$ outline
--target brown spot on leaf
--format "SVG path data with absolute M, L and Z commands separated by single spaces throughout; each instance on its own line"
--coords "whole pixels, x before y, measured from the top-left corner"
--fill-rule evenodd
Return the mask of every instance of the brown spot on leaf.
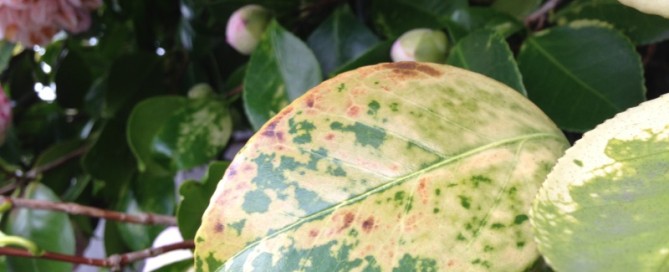
M 447 264 L 448 267 L 451 267 L 455 265 L 455 261 L 453 260 L 449 260 Z
M 329 141 L 334 139 L 335 136 L 334 133 L 328 133 L 325 137 L 325 139 Z
M 237 173 L 237 170 L 236 165 L 232 164 L 233 165 L 229 165 L 229 167 L 227 169 L 227 176 L 230 178 L 234 177 Z
M 314 105 L 314 101 L 313 96 L 310 96 L 306 97 L 306 103 L 307 107 L 312 108 Z
M 368 233 L 373 229 L 374 225 L 374 218 L 370 216 L 369 218 L 365 220 L 362 224 L 362 230 Z
M 340 229 L 340 231 L 346 229 L 350 227 L 355 218 L 354 214 L 350 212 L 349 212 L 345 214 L 343 222 L 344 222 L 344 224 Z
M 318 236 L 319 232 L 318 230 L 314 229 L 313 229 L 309 231 L 309 236 L 313 238 Z
M 384 67 L 396 70 L 414 70 L 418 64 L 416 62 L 406 61 L 401 61 L 403 62 L 398 62 L 388 63 L 384 65 Z
M 427 74 L 431 76 L 436 77 L 442 75 L 442 72 L 439 71 L 435 69 L 430 66 L 422 64 L 419 64 L 417 68 L 417 70 L 418 70 Z
M 219 223 L 216 223 L 214 227 L 214 232 L 218 233 L 223 232 L 225 228 L 223 224 Z
M 357 106 L 350 106 L 347 111 L 347 115 L 351 117 L 358 117 L 360 110 L 361 109 Z
M 278 121 L 279 120 L 274 120 L 267 125 L 261 135 L 269 137 L 274 137 L 275 135 L 275 131 Z

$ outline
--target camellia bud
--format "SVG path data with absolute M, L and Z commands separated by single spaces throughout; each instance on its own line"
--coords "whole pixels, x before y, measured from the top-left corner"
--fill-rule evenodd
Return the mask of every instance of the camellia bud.
M 396 62 L 401 61 L 416 61 L 440 63 L 445 62 L 448 42 L 446 35 L 442 31 L 427 29 L 415 29 L 405 33 L 398 38 L 394 43 L 391 50 L 391 59 Z
M 213 89 L 212 88 L 209 84 L 205 83 L 200 83 L 191 87 L 188 92 L 188 97 L 192 99 L 198 99 L 211 97 L 214 93 Z
M 271 15 L 269 11 L 258 5 L 247 5 L 234 12 L 228 21 L 226 31 L 226 39 L 229 44 L 239 52 L 243 54 L 248 55 L 255 49 L 261 37 L 269 22 Z
M 6 134 L 8 129 L 11 124 L 11 103 L 0 84 L 0 145 L 4 144 Z

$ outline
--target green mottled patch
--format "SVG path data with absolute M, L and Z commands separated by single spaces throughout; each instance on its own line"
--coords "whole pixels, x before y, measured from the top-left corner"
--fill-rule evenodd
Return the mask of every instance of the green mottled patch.
M 233 223 L 227 224 L 227 226 L 233 229 L 237 232 L 237 235 L 240 235 L 242 230 L 243 229 L 246 222 L 246 219 L 243 219 L 239 221 Z
M 502 229 L 506 226 L 504 224 L 500 223 L 494 223 L 491 225 L 491 229 Z
M 458 197 L 460 201 L 460 204 L 463 208 L 468 209 L 471 207 L 471 198 L 468 197 L 463 195 L 459 195 Z
M 389 104 L 389 107 L 392 112 L 398 112 L 399 110 L 399 104 L 395 102 Z
M 267 211 L 270 204 L 271 200 L 267 194 L 261 190 L 253 190 L 255 191 L 250 191 L 245 194 L 244 198 L 244 202 L 241 207 L 248 213 L 262 213 Z
M 346 89 L 346 85 L 344 83 L 340 83 L 337 87 L 337 91 L 340 92 L 341 92 Z
M 480 184 L 491 184 L 492 180 L 490 178 L 480 175 L 476 175 L 471 177 L 471 181 L 474 186 L 474 188 L 478 188 Z
M 573 161 L 575 165 L 580 166 L 578 167 L 582 167 L 583 166 L 583 162 L 581 160 L 575 159 Z
M 465 236 L 461 233 L 457 233 L 459 234 L 456 237 L 457 241 L 465 241 L 467 240 Z
M 399 261 L 399 266 L 392 269 L 393 272 L 417 271 L 424 272 L 435 272 L 439 271 L 435 260 L 434 259 L 414 257 L 406 253 Z
M 441 189 L 437 188 L 436 190 L 435 188 L 435 195 L 439 196 L 441 193 Z
M 434 212 L 435 214 L 440 212 L 440 209 L 438 208 L 434 208 L 433 210 L 433 214 Z
M 295 190 L 295 194 L 299 204 L 300 209 L 308 213 L 312 213 L 322 209 L 331 205 L 331 204 L 325 201 L 315 192 L 298 186 Z
M 486 268 L 491 268 L 492 266 L 492 265 L 489 261 L 480 259 L 481 258 L 478 258 L 471 262 L 471 263 L 476 265 L 480 265 Z
M 377 262 L 376 258 L 375 258 L 372 256 L 367 256 L 364 258 L 367 263 L 367 265 L 363 268 L 363 272 L 380 272 L 382 271 L 381 268 Z
M 289 127 L 288 134 L 294 135 L 293 142 L 297 144 L 304 144 L 312 142 L 311 132 L 316 128 L 313 122 L 305 121 L 295 122 L 294 118 L 290 118 L 288 122 L 289 122 Z
M 378 101 L 374 100 L 368 104 L 368 109 L 367 114 L 370 115 L 375 115 L 377 114 L 379 109 L 380 109 L 380 105 Z
M 356 142 L 363 146 L 370 146 L 374 148 L 378 148 L 384 143 L 386 134 L 384 130 L 378 128 L 372 127 L 362 123 L 357 122 L 353 125 L 345 126 L 340 122 L 333 122 L 330 127 L 334 130 L 337 130 L 347 132 L 352 132 L 355 134 Z
M 527 215 L 523 214 L 519 215 L 517 215 L 514 219 L 514 224 L 519 225 L 523 223 L 529 219 Z

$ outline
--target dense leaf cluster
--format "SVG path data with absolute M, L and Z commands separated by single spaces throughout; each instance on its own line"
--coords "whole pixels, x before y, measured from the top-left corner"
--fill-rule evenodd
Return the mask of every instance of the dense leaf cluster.
M 615 114 L 669 90 L 667 54 L 669 34 L 669 20 L 621 5 L 617 0 L 586 0 L 564 1 L 554 10 L 538 16 L 529 16 L 543 4 L 540 0 L 453 1 L 431 0 L 263 0 L 253 1 L 231 0 L 109 0 L 93 14 L 93 26 L 85 33 L 62 36 L 48 46 L 28 48 L 0 41 L 0 82 L 13 103 L 13 124 L 0 151 L 0 190 L 6 195 L 71 202 L 131 213 L 148 212 L 178 216 L 180 230 L 186 239 L 192 239 L 215 186 L 232 156 L 267 120 L 307 90 L 326 79 L 361 66 L 390 61 L 390 49 L 395 39 L 410 29 L 425 28 L 445 30 L 450 42 L 446 63 L 479 72 L 506 84 L 531 99 L 573 139 Z M 2 232 L 27 237 L 45 250 L 79 255 L 92 237 L 98 220 L 49 212 L 13 211 L 2 219 Z M 274 15 L 255 51 L 249 57 L 236 52 L 225 40 L 226 21 L 235 10 L 248 3 L 260 4 Z M 161 227 L 106 222 L 104 240 L 107 255 L 150 247 Z M 73 266 L 8 258 L 0 263 L 16 271 L 70 271 Z M 202 182 L 174 183 L 189 170 L 213 162 Z

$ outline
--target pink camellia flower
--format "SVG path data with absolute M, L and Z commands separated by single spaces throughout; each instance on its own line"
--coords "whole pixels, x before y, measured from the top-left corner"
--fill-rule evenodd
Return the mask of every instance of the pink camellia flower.
M 271 15 L 269 11 L 262 7 L 257 5 L 247 5 L 234 12 L 228 21 L 226 29 L 226 41 L 235 49 L 242 54 L 249 55 L 256 47 L 271 18 Z
M 57 32 L 63 29 L 73 33 L 79 33 L 88 29 L 91 24 L 90 12 L 98 7 L 102 4 L 102 0 L 0 0 L 0 39 L 5 39 L 14 42 L 20 43 L 24 46 L 41 45 L 49 43 Z
M 6 135 L 8 129 L 11 124 L 11 103 L 0 84 L 0 144 L 1 146 L 4 142 Z

